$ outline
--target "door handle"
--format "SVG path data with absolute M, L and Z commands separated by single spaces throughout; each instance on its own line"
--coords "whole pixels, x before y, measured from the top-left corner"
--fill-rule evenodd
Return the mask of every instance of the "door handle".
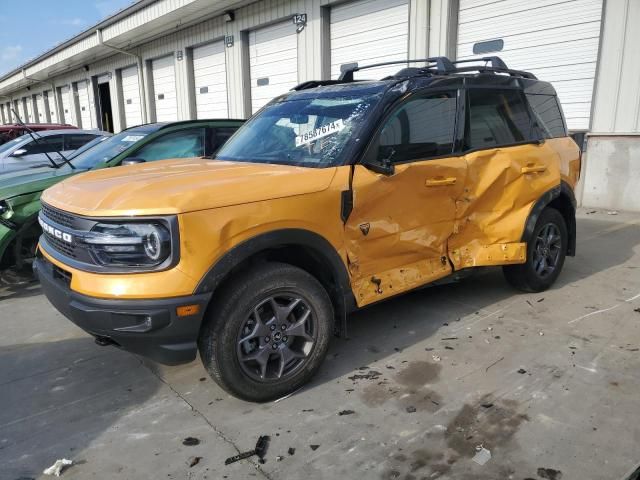
M 521 172 L 522 174 L 535 173 L 541 173 L 546 171 L 547 170 L 547 166 L 543 165 L 536 165 L 530 164 L 526 166 L 521 168 Z
M 446 178 L 440 177 L 436 177 L 438 178 L 427 179 L 425 183 L 425 186 L 429 187 L 436 186 L 441 186 L 454 185 L 456 182 L 456 177 L 450 177 Z

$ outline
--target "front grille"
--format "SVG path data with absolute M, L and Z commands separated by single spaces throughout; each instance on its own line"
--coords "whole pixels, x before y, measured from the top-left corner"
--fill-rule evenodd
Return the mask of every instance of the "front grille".
M 52 246 L 56 250 L 63 254 L 72 258 L 77 258 L 76 246 L 68 243 L 53 236 L 46 232 L 44 234 L 48 244 Z
M 54 208 L 42 202 L 42 211 L 44 215 L 58 224 L 65 227 L 74 228 L 75 223 L 74 220 L 75 217 L 72 215 Z

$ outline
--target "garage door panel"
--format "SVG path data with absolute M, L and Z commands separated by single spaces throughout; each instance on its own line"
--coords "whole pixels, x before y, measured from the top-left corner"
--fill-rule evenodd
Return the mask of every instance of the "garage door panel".
M 225 48 L 224 42 L 216 42 L 193 49 L 193 62 L 195 89 L 196 112 L 197 118 L 228 117 L 228 105 Z
M 78 104 L 80 112 L 80 127 L 88 129 L 94 128 L 90 97 L 89 96 L 89 82 L 85 80 L 77 83 L 76 90 L 77 88 Z
M 399 60 L 407 58 L 408 44 L 408 25 L 409 9 L 407 0 L 359 0 L 332 7 L 330 16 L 331 72 L 332 79 L 340 75 L 342 65 L 355 63 L 362 65 Z M 393 66 L 367 70 L 356 74 L 356 78 L 379 78 L 396 73 L 402 66 Z
M 154 60 L 151 62 L 154 91 L 154 98 L 156 117 L 156 121 L 175 121 L 178 117 L 176 88 L 175 69 L 173 56 L 169 56 Z
M 62 102 L 63 117 L 63 121 L 70 124 L 73 122 L 72 109 L 71 99 L 70 94 L 70 89 L 68 86 L 60 87 L 60 94 Z
M 121 70 L 121 76 L 122 94 L 124 106 L 125 122 L 126 127 L 129 127 L 142 124 L 142 114 L 140 92 L 138 67 L 134 65 Z
M 34 123 L 37 121 L 36 120 L 33 114 L 32 99 L 28 96 L 25 101 L 26 103 L 26 109 L 27 117 L 29 121 Z
M 373 13 L 382 12 L 386 14 L 396 6 L 405 7 L 407 3 L 406 0 L 363 0 L 365 1 L 354 2 L 345 4 L 337 8 L 332 9 L 331 14 L 331 18 L 332 22 L 341 22 L 350 20 L 356 17 Z
M 489 2 L 474 0 L 460 0 L 457 57 L 462 59 L 474 58 L 473 47 L 475 43 L 493 39 L 502 39 L 505 43 L 502 51 L 490 54 L 499 55 L 510 68 L 532 71 L 541 79 L 553 82 L 564 108 L 569 129 L 583 128 L 589 117 L 599 44 L 602 7 L 602 0 L 542 0 L 535 2 L 524 0 L 504 0 L 497 2 Z
M 600 25 L 600 9 L 593 9 L 587 12 L 581 12 L 571 16 L 571 24 L 567 23 L 566 10 L 560 8 L 554 8 L 544 14 L 545 23 L 531 22 L 531 13 L 529 12 L 505 18 L 500 24 L 499 28 L 496 28 L 495 18 L 474 22 L 469 24 L 461 25 L 458 40 L 460 44 L 474 43 L 480 40 L 495 38 L 499 32 L 500 38 L 506 38 L 516 35 L 537 34 L 543 37 L 561 38 L 567 33 L 573 30 L 585 29 L 589 32 L 599 35 Z
M 563 0 L 536 0 L 534 3 L 529 0 L 506 0 L 488 3 L 474 8 L 468 8 L 469 0 L 460 0 L 460 9 L 458 19 L 461 26 L 468 22 L 474 22 L 480 20 L 494 19 L 498 17 L 503 18 L 507 21 L 518 16 L 524 16 L 529 15 L 530 21 L 532 16 L 537 19 L 544 17 L 546 19 L 549 12 L 558 9 L 562 10 L 562 13 L 569 11 L 578 15 L 583 15 L 584 9 L 601 8 L 602 6 L 601 0 L 575 0 L 571 1 Z M 538 28 L 546 23 L 537 21 L 530 23 L 532 28 Z M 565 23 L 577 23 L 572 16 L 570 21 Z
M 297 36 L 294 25 L 289 22 L 282 23 L 266 27 L 250 32 L 249 37 L 249 52 L 251 79 L 251 89 L 252 109 L 254 113 L 273 98 L 286 92 L 298 84 L 297 63 Z

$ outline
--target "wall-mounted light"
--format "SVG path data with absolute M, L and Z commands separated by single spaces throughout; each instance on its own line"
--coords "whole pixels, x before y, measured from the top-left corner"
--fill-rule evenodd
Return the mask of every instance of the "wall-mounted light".
M 183 59 L 183 52 L 182 50 L 178 50 L 177 52 L 176 50 L 176 58 L 178 61 L 182 61 Z
M 235 12 L 231 10 L 227 10 L 229 11 L 225 11 L 223 17 L 225 22 L 233 22 L 235 19 Z
M 307 15 L 306 13 L 304 14 L 295 14 L 292 18 L 293 24 L 297 26 L 296 31 L 296 33 L 301 33 L 304 29 L 306 27 L 307 21 Z
M 90 69 L 89 65 L 84 65 L 83 68 L 85 72 L 88 72 Z

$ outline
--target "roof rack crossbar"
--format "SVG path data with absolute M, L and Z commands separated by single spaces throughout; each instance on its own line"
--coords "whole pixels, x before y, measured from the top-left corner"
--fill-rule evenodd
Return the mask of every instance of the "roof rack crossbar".
M 466 67 L 456 68 L 453 73 L 458 73 L 471 72 L 476 71 L 482 73 L 488 72 L 495 73 L 505 73 L 514 76 L 530 79 L 536 80 L 537 78 L 533 73 L 519 70 L 515 70 L 506 68 L 499 68 L 484 66 L 472 66 Z
M 498 56 L 489 56 L 485 57 L 470 59 L 459 60 L 451 62 L 453 64 L 480 62 L 490 63 L 492 68 L 508 70 L 508 68 L 504 61 Z
M 353 82 L 354 78 L 353 74 L 358 71 L 385 66 L 394 65 L 400 65 L 412 63 L 428 63 L 435 64 L 438 73 L 448 73 L 455 70 L 453 63 L 446 57 L 432 57 L 424 59 L 412 59 L 384 62 L 362 66 L 355 66 L 345 69 L 341 74 L 338 81 L 345 82 Z

